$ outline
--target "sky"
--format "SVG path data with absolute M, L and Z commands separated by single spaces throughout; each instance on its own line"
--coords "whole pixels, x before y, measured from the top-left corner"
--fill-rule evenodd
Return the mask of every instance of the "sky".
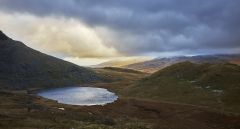
M 131 58 L 140 60 L 157 57 L 188 55 L 230 53 L 236 53 L 240 52 L 240 0 L 0 0 L 0 29 L 10 37 L 14 39 L 22 41 L 33 48 L 46 53 L 81 65 L 93 65 L 110 60 L 114 60 L 126 58 Z

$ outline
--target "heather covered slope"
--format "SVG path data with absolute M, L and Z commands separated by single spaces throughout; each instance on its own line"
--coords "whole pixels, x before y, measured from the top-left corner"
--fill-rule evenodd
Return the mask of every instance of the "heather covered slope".
M 30 88 L 37 87 L 51 87 L 73 85 L 75 84 L 97 82 L 105 80 L 103 79 L 91 69 L 82 67 L 76 65 L 62 60 L 42 53 L 38 51 L 32 49 L 28 47 L 22 43 L 11 39 L 1 32 L 0 33 L 0 80 L 1 88 L 18 89 Z
M 132 86 L 127 88 L 123 92 L 123 94 L 135 97 L 138 97 L 163 101 L 192 104 L 206 106 L 240 112 L 240 77 L 240 66 L 232 64 L 194 64 L 190 62 L 183 62 L 170 66 L 155 73 L 150 76 L 143 79 L 138 82 Z

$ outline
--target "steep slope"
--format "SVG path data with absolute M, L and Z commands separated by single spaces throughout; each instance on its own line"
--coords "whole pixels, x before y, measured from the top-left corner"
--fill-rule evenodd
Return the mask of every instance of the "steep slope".
M 151 73 L 155 72 L 168 66 L 173 65 L 173 64 L 182 62 L 189 61 L 193 63 L 199 63 L 197 64 L 206 63 L 216 64 L 221 63 L 227 63 L 227 62 L 235 64 L 239 64 L 240 56 L 240 55 L 235 54 L 237 55 L 210 55 L 192 56 L 184 56 L 176 57 L 162 58 L 158 58 L 148 61 L 132 64 L 124 66 L 124 68 L 128 68 Z
M 170 101 L 172 102 L 183 103 L 201 105 L 231 110 L 232 111 L 240 112 L 240 66 L 232 64 L 194 64 L 190 62 L 183 62 L 165 68 L 140 81 L 134 85 L 124 90 L 123 94 L 128 94 L 126 95 L 132 96 L 151 99 L 163 101 Z
M 97 82 L 102 80 L 94 71 L 88 68 L 81 67 L 76 65 L 39 52 L 28 47 L 22 43 L 11 39 L 1 32 L 0 33 L 0 87 L 3 88 L 16 89 L 20 89 L 36 87 L 50 87 L 71 85 L 75 84 Z

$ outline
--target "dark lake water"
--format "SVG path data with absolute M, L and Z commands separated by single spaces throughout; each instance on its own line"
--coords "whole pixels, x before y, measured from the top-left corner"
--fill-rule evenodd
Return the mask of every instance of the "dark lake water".
M 117 100 L 119 98 L 115 95 L 116 94 L 111 92 L 106 89 L 102 88 L 84 87 L 69 87 L 65 88 L 59 88 L 48 90 L 43 91 L 37 94 L 39 95 L 45 98 L 46 98 L 58 101 L 60 103 L 74 105 L 85 105 L 89 106 L 94 105 L 104 105 L 108 103 L 111 103 Z

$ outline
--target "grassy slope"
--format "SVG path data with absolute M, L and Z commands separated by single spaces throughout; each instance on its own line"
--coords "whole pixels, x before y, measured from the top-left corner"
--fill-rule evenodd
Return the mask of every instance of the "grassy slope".
M 129 81 L 134 80 L 140 77 L 142 76 L 140 75 L 146 75 L 146 73 L 144 73 L 137 71 L 129 69 L 118 68 L 114 67 L 106 67 L 104 68 L 99 68 L 95 69 L 96 72 L 100 75 L 101 75 L 102 78 L 110 78 L 115 81 L 124 81 L 122 80 Z
M 136 84 L 123 90 L 121 94 L 132 96 L 157 100 L 162 101 L 167 101 L 185 103 L 192 104 L 201 105 L 230 110 L 233 111 L 240 112 L 240 66 L 229 64 L 195 64 L 188 62 L 183 62 L 168 67 L 164 69 L 159 71 L 148 77 L 143 79 Z
M 142 78 L 146 77 L 148 74 L 133 70 L 120 68 L 112 67 L 108 67 L 104 68 L 99 68 L 95 69 L 96 73 L 100 74 L 102 78 L 110 78 L 114 81 L 111 83 L 101 83 L 93 84 L 94 86 L 106 88 L 113 91 L 119 95 L 120 91 L 124 88 L 132 84 L 136 81 L 141 79 Z

